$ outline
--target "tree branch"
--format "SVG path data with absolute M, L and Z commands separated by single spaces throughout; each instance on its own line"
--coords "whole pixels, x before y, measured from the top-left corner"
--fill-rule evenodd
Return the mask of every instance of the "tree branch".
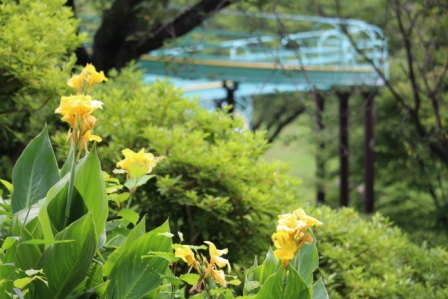
M 202 0 L 189 9 L 175 17 L 170 21 L 162 25 L 156 25 L 151 27 L 142 39 L 130 39 L 128 38 L 137 32 L 147 30 L 147 24 L 145 29 L 142 24 L 141 20 L 138 16 L 138 10 L 134 8 L 144 0 L 115 0 L 110 10 L 104 15 L 102 24 L 95 35 L 93 61 L 98 68 L 103 70 L 107 73 L 112 68 L 120 69 L 132 60 L 137 59 L 143 54 L 162 47 L 165 41 L 182 36 L 201 24 L 208 17 L 231 4 L 233 0 Z

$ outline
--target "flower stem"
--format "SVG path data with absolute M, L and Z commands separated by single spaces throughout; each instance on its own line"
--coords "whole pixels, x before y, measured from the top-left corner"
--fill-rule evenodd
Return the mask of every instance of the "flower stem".
M 72 155 L 69 155 L 69 158 L 71 158 L 71 167 L 70 176 L 66 206 L 64 222 L 64 229 L 67 225 L 70 214 L 71 202 L 72 202 L 74 187 L 75 176 L 76 162 L 76 146 L 72 141 L 72 147 L 71 152 L 72 150 Z
M 285 271 L 283 273 L 283 279 L 282 290 L 281 299 L 283 299 L 284 294 L 287 282 L 287 271 L 285 268 Z

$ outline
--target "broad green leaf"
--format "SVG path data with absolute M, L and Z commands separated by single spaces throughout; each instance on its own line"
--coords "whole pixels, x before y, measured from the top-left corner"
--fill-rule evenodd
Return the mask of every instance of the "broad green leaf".
M 197 284 L 200 277 L 200 275 L 193 273 L 189 273 L 187 274 L 183 274 L 179 276 L 179 280 L 180 279 L 186 282 L 190 285 L 194 285 L 193 286 Z
M 99 159 L 97 153 L 96 146 L 94 146 L 90 152 L 85 158 L 81 160 L 77 166 L 75 176 L 75 186 L 79 193 L 82 197 L 87 208 L 92 214 L 96 230 L 96 235 L 99 236 L 103 233 L 108 215 L 108 204 L 105 184 L 102 173 Z
M 101 298 L 106 298 L 104 297 L 103 297 L 107 289 L 107 288 L 109 281 L 106 281 L 99 285 L 91 289 L 90 289 L 74 298 L 77 299 L 90 299 L 90 298 L 94 299 Z
M 121 209 L 117 214 L 117 216 L 119 216 L 127 220 L 133 224 L 134 225 L 138 222 L 139 218 L 139 214 L 136 212 L 132 210 L 128 209 Z
M 25 243 L 33 240 L 31 233 L 24 227 L 20 223 L 16 223 L 13 227 L 12 233 L 15 235 L 19 235 L 21 236 L 16 245 L 7 252 L 6 259 L 8 261 L 14 261 L 16 267 L 22 269 L 22 270 L 35 269 L 36 264 L 41 255 L 41 252 L 38 246 L 34 244 L 29 244 Z
M 68 182 L 61 191 L 48 203 L 47 210 L 49 216 L 51 221 L 52 226 L 59 232 L 65 229 L 64 224 L 66 226 L 81 218 L 83 216 L 88 212 L 87 208 L 82 197 L 78 191 L 75 186 L 73 191 L 69 217 L 67 221 L 65 221 L 65 217 L 67 201 L 69 185 Z
M 313 288 L 313 299 L 329 299 L 329 297 L 325 287 L 323 283 L 321 278 L 312 286 Z
M 68 183 L 70 177 L 70 173 L 68 173 L 48 191 L 46 198 L 44 198 L 43 203 L 38 215 L 43 235 L 45 240 L 49 242 L 50 245 L 54 238 L 54 229 L 51 222 L 49 214 L 47 209 L 49 204 L 59 193 L 63 192 L 63 190 Z
M 112 268 L 120 257 L 129 247 L 129 246 L 139 238 L 145 234 L 145 221 L 142 219 L 138 225 L 134 227 L 127 237 L 125 241 L 110 255 L 109 256 L 103 268 L 103 274 L 104 276 L 108 276 Z
M 274 273 L 275 273 L 278 268 L 280 267 L 280 263 L 274 255 L 274 254 L 271 247 L 266 255 L 266 257 L 264 261 L 261 266 L 256 267 L 254 273 L 253 280 L 260 282 L 260 284 L 264 284 L 268 277 Z
M 164 236 L 157 235 L 160 233 L 169 232 L 168 220 L 163 225 L 142 236 L 132 243 L 124 253 L 122 253 L 112 269 L 109 276 L 110 282 L 107 291 L 109 299 L 137 299 L 147 294 L 158 286 L 163 281 L 163 276 L 169 264 L 167 260 L 163 258 L 150 258 L 142 259 L 141 257 L 149 251 L 171 252 L 171 239 Z
M 304 244 L 301 248 L 298 255 L 291 261 L 292 266 L 299 272 L 308 286 L 311 286 L 313 281 L 313 273 L 318 267 L 318 252 L 316 246 L 316 242 L 315 237 L 310 229 L 309 232 L 313 238 L 313 244 Z
M 259 292 L 252 299 L 311 299 L 310 291 L 304 280 L 292 266 L 288 265 L 287 269 L 280 268 L 268 278 L 261 288 Z M 283 279 L 286 271 L 288 273 L 287 280 Z
M 74 242 L 53 244 L 43 253 L 37 264 L 38 269 L 42 268 L 48 281 L 48 288 L 42 283 L 38 281 L 34 282 L 36 298 L 65 298 L 77 286 L 83 281 L 90 267 L 96 246 L 97 238 L 92 214 L 90 213 L 80 219 L 74 222 L 61 232 L 55 236 L 55 241 L 70 240 L 75 240 Z
M 5 255 L 0 255 L 2 263 L 0 267 L 0 280 L 6 279 L 5 283 L 0 285 L 0 294 L 4 294 L 8 290 L 10 293 L 14 286 L 11 279 L 13 271 L 19 268 L 25 270 L 36 268 L 35 266 L 41 254 L 41 253 L 37 245 L 23 244 L 23 242 L 33 239 L 31 235 L 24 227 L 20 233 L 19 223 L 12 233 L 16 233 L 21 235 L 20 239 L 13 237 L 16 242 L 13 246 L 8 249 Z M 16 272 L 15 276 L 15 280 L 27 277 L 26 273 L 20 272 Z
M 12 181 L 14 190 L 11 201 L 12 212 L 15 213 L 23 209 L 29 208 L 39 200 L 45 197 L 49 189 L 60 179 L 59 172 L 55 156 L 49 139 L 46 124 L 41 133 L 30 142 L 19 158 L 13 170 Z

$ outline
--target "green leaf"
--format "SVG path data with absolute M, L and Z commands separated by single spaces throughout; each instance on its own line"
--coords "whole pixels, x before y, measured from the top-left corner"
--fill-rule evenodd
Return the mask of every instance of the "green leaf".
M 10 248 L 11 247 L 12 247 L 17 240 L 15 238 L 7 237 L 3 243 L 1 248 L 3 252 Z
M 288 265 L 287 270 L 288 275 L 286 280 L 284 280 L 285 269 L 282 267 L 280 268 L 268 278 L 261 288 L 259 292 L 252 299 L 311 299 L 310 292 L 308 287 L 305 282 L 296 270 L 292 266 Z
M 109 195 L 108 199 L 112 201 L 113 201 L 119 205 L 123 202 L 127 200 L 130 196 L 130 193 L 126 192 L 125 192 L 118 195 L 115 194 Z
M 134 225 L 138 222 L 139 218 L 139 214 L 136 212 L 132 210 L 128 209 L 121 209 L 117 214 L 117 216 L 119 216 L 127 220 L 133 224 Z
M 269 250 L 266 255 L 266 257 L 264 261 L 261 266 L 256 267 L 254 273 L 253 280 L 257 281 L 261 284 L 264 284 L 268 277 L 277 271 L 280 267 L 280 263 L 275 256 L 272 250 L 272 248 L 269 248 Z
M 148 167 L 143 164 L 143 163 L 138 162 L 134 162 L 129 165 L 130 173 L 130 177 L 134 178 L 138 178 L 137 179 L 145 175 L 148 171 Z
M 316 246 L 316 240 L 311 230 L 309 232 L 313 238 L 313 244 L 304 244 L 301 248 L 298 255 L 293 259 L 291 263 L 294 268 L 299 272 L 308 286 L 311 286 L 313 282 L 313 273 L 318 267 L 318 252 Z
M 12 179 L 14 191 L 12 195 L 11 204 L 13 213 L 29 208 L 39 200 L 45 197 L 49 189 L 60 179 L 59 172 L 55 156 L 49 139 L 46 124 L 41 133 L 29 143 L 19 158 L 13 170 Z
M 106 281 L 99 285 L 93 288 L 92 288 L 74 298 L 77 299 L 88 299 L 93 298 L 91 299 L 103 298 L 104 295 L 107 289 L 107 287 L 109 283 L 109 281 Z
M 174 253 L 172 252 L 150 252 L 147 254 L 142 256 L 142 258 L 152 258 L 156 257 L 163 258 L 170 262 L 175 262 L 179 260 L 179 258 L 175 257 Z
M 194 285 L 193 286 L 197 284 L 199 280 L 200 276 L 200 275 L 193 273 L 189 273 L 187 274 L 183 274 L 179 276 L 179 280 L 180 279 L 186 282 L 190 285 Z
M 329 297 L 325 287 L 322 281 L 322 278 L 320 278 L 313 286 L 313 299 L 329 299 Z
M 37 264 L 37 268 L 42 268 L 48 281 L 48 288 L 42 283 L 38 281 L 33 282 L 35 285 L 35 292 L 36 298 L 64 298 L 83 281 L 90 267 L 96 246 L 97 238 L 92 214 L 90 213 L 80 219 L 74 222 L 61 232 L 55 236 L 55 241 L 71 240 L 75 240 L 74 242 L 53 244 L 43 253 Z
M 70 173 L 68 173 L 48 191 L 46 198 L 43 201 L 42 207 L 40 209 L 38 214 L 38 218 L 41 226 L 43 235 L 45 240 L 50 244 L 54 239 L 54 230 L 48 212 L 48 206 L 52 200 L 60 194 L 68 183 L 70 177 Z
M 145 221 L 142 219 L 138 225 L 134 227 L 127 237 L 125 241 L 110 255 L 109 256 L 106 262 L 103 267 L 103 274 L 104 276 L 108 276 L 112 268 L 123 253 L 126 252 L 130 245 L 134 242 L 139 238 L 145 234 Z
M 92 214 L 95 225 L 96 235 L 99 236 L 103 233 L 108 215 L 108 204 L 105 184 L 102 173 L 99 159 L 97 153 L 96 146 L 94 146 L 89 154 L 79 162 L 76 169 L 75 178 L 75 187 L 82 197 L 87 208 Z
M 156 176 L 154 175 L 144 175 L 144 176 L 137 178 L 132 177 L 128 180 L 126 181 L 124 185 L 130 190 L 143 185 L 146 184 L 147 181 L 152 178 Z
M 0 181 L 7 189 L 10 194 L 13 194 L 13 185 L 7 181 L 5 180 L 0 179 Z
M 137 299 L 147 294 L 158 286 L 163 281 L 163 276 L 169 264 L 167 260 L 163 258 L 153 258 L 141 259 L 142 256 L 149 251 L 164 252 L 171 252 L 171 239 L 157 235 L 160 233 L 169 232 L 168 220 L 163 225 L 142 236 L 132 243 L 129 247 L 119 258 L 113 267 L 109 275 L 110 283 L 107 290 L 108 295 L 110 299 Z
M 48 214 L 50 218 L 52 226 L 59 232 L 66 228 L 64 227 L 65 221 L 65 216 L 68 194 L 69 184 L 67 183 L 64 187 L 49 203 L 47 207 Z M 74 187 L 71 204 L 69 217 L 66 225 L 70 224 L 84 216 L 88 211 L 83 199 L 78 190 Z

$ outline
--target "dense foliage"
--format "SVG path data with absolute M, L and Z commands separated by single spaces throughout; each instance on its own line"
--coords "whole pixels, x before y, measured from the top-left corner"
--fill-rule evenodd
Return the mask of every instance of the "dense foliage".
M 441 247 L 429 248 L 424 244 L 419 246 L 398 228 L 393 226 L 389 220 L 379 214 L 374 215 L 371 220 L 364 219 L 352 209 L 343 209 L 335 212 L 326 206 L 312 211 L 313 214 L 325 224 L 314 232 L 319 241 L 318 246 L 320 257 L 320 271 L 331 298 L 448 298 L 448 252 Z
M 153 170 L 159 177 L 156 183 L 148 185 L 137 204 L 138 213 L 147 215 L 148 224 L 157 225 L 169 217 L 173 231 L 181 231 L 190 244 L 198 244 L 207 238 L 222 247 L 229 247 L 230 257 L 234 262 L 245 257 L 251 260 L 255 254 L 260 254 L 269 238 L 269 227 L 273 218 L 287 206 L 297 200 L 296 188 L 300 181 L 284 175 L 288 171 L 285 165 L 278 163 L 267 163 L 263 161 L 263 153 L 267 146 L 263 133 L 253 133 L 242 129 L 243 125 L 242 120 L 231 117 L 223 111 L 210 112 L 201 107 L 195 99 L 185 99 L 180 90 L 165 82 L 159 82 L 152 85 L 144 85 L 141 75 L 134 66 L 123 71 L 119 76 L 111 76 L 112 87 L 103 89 L 95 95 L 106 104 L 101 118 L 105 120 L 98 126 L 95 133 L 103 137 L 104 142 L 99 144 L 99 152 L 106 168 L 113 169 L 122 149 L 129 147 L 136 151 L 143 147 L 158 155 L 166 157 L 166 161 Z
M 51 119 L 57 100 L 63 92 L 69 90 L 62 78 L 68 78 L 75 60 L 70 54 L 80 43 L 83 39 L 82 35 L 75 35 L 79 21 L 73 17 L 73 12 L 68 8 L 63 8 L 64 0 L 37 1 L 7 1 L 0 2 L 0 23 L 2 27 L 0 38 L 0 128 L 1 133 L 0 156 L 2 177 L 10 177 L 13 163 L 11 159 L 16 159 L 27 142 L 38 133 L 42 123 Z

